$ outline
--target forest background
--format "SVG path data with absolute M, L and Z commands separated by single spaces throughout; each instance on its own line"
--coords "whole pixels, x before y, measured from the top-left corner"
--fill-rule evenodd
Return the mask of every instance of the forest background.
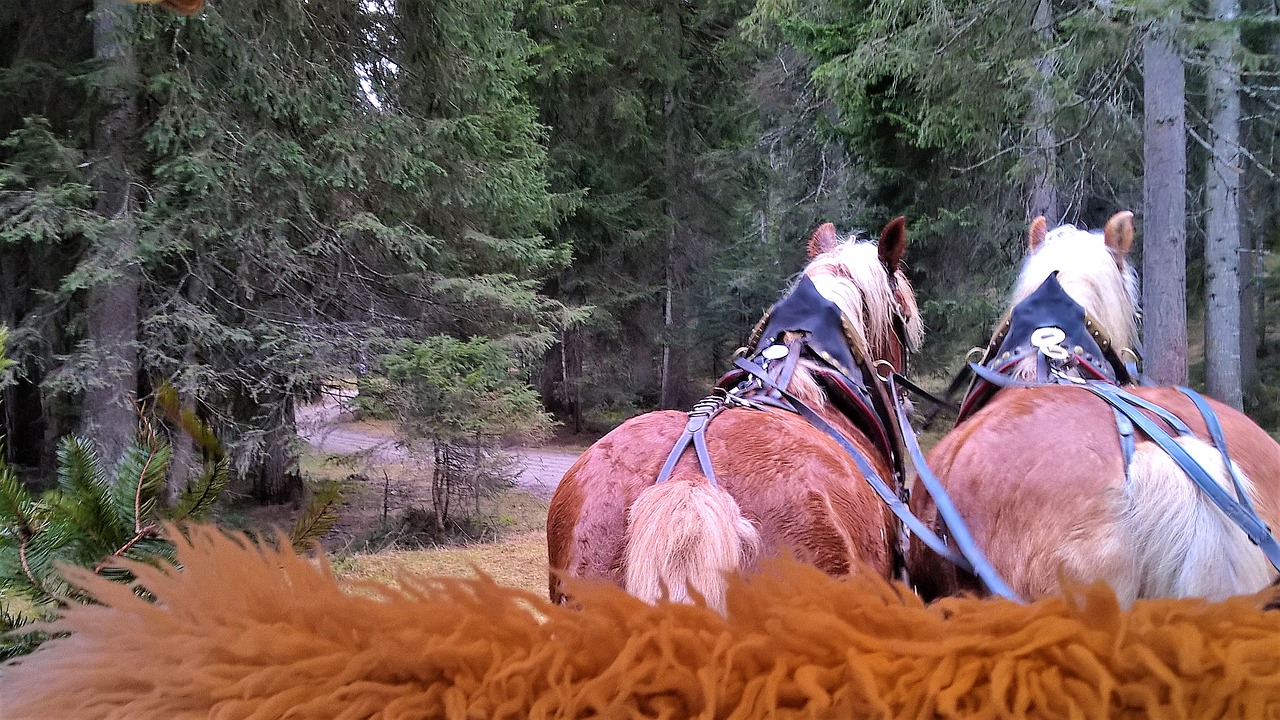
M 938 386 L 960 367 L 967 349 L 985 343 L 1019 261 L 1030 217 L 1096 228 L 1119 209 L 1138 213 L 1148 373 L 1162 382 L 1192 382 L 1279 428 L 1280 367 L 1267 332 L 1277 231 L 1280 35 L 1275 4 L 1258 0 L 1083 2 L 1056 0 L 435 0 L 214 0 L 192 18 L 109 0 L 13 0 L 0 5 L 0 326 L 9 328 L 0 431 L 16 487 L 40 490 L 67 476 L 66 437 L 82 436 L 109 467 L 137 445 L 139 424 L 167 448 L 161 484 L 172 501 L 210 477 L 210 434 L 219 438 L 216 473 L 235 495 L 265 504 L 295 500 L 308 492 L 298 465 L 296 410 L 338 379 L 356 377 L 373 410 L 399 420 L 402 435 L 431 444 L 437 471 L 473 472 L 491 446 L 520 433 L 598 433 L 645 409 L 689 406 L 726 367 L 728 357 L 802 264 L 805 238 L 819 222 L 873 229 L 900 213 L 909 219 L 908 261 L 929 333 L 913 373 Z

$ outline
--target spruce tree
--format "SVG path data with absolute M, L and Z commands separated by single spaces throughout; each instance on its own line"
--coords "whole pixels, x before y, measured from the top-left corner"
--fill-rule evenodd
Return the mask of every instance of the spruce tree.
M 500 338 L 525 360 L 545 350 L 562 312 L 538 292 L 539 279 L 563 266 L 569 253 L 545 234 L 570 200 L 548 190 L 543 133 L 522 84 L 532 71 L 532 44 L 514 25 L 515 2 L 493 2 L 478 13 L 470 2 L 406 7 L 325 0 L 303 4 L 258 0 L 224 0 L 187 19 L 148 6 L 137 9 L 134 35 L 122 38 L 137 66 L 140 133 L 133 168 L 140 204 L 128 224 L 137 248 L 110 265 L 91 249 L 107 229 L 89 210 L 100 196 L 82 170 L 97 115 L 72 106 L 52 124 L 24 115 L 8 118 L 0 178 L 11 199 L 0 205 L 0 234 L 11 257 L 39 266 L 36 254 L 52 246 L 57 262 L 41 266 L 26 289 L 7 293 L 6 314 L 14 322 L 20 371 L 41 402 L 23 412 L 63 408 L 71 420 L 38 441 L 47 448 L 80 417 L 95 344 L 81 344 L 95 289 L 125 266 L 138 277 L 138 346 L 142 396 L 155 381 L 172 381 L 188 406 L 225 435 L 237 487 L 264 501 L 288 500 L 302 489 L 292 458 L 293 408 L 325 380 L 389 349 L 396 338 L 444 332 Z M 65 64 L 45 68 L 65 84 L 92 54 L 84 25 L 79 45 L 49 51 Z M 68 7 L 37 7 L 19 35 L 50 25 Z M 2 79 L 17 83 L 19 55 Z

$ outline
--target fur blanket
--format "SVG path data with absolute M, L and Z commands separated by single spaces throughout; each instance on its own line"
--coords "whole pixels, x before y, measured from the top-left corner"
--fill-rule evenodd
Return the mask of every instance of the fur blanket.
M 335 719 L 644 717 L 649 718 L 862 717 L 1263 718 L 1280 714 L 1280 612 L 1261 612 L 1262 595 L 1215 603 L 1188 600 L 1144 601 L 1124 612 L 1103 585 L 1028 606 L 962 597 L 925 606 L 905 589 L 868 576 L 838 582 L 796 562 L 778 562 L 729 590 L 727 619 L 700 606 L 644 605 L 613 587 L 576 587 L 579 608 L 555 607 L 542 598 L 486 580 L 403 578 L 399 589 L 375 585 L 344 589 L 324 562 L 257 546 L 209 528 L 195 528 L 177 542 L 182 570 L 135 567 L 140 584 L 156 601 L 83 572 L 75 578 L 103 604 L 72 607 L 55 628 L 68 634 L 0 671 L 0 717 L 19 719 Z

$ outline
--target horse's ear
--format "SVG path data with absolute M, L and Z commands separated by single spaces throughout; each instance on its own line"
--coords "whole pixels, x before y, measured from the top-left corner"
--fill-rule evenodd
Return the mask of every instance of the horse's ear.
M 890 274 L 897 272 L 904 257 L 907 241 L 905 222 L 905 217 L 899 216 L 888 223 L 882 231 L 878 245 L 878 256 Z
M 1028 252 L 1031 253 L 1035 252 L 1043 242 L 1047 233 L 1047 222 L 1045 216 L 1037 216 L 1031 223 L 1028 233 Z
M 812 234 L 807 246 L 808 258 L 812 259 L 823 253 L 833 250 L 839 243 L 837 232 L 835 226 L 828 222 L 818 227 Z
M 1132 247 L 1135 233 L 1132 211 L 1122 211 L 1112 216 L 1105 225 L 1104 236 L 1106 245 L 1111 248 L 1116 257 L 1117 262 L 1121 262 L 1126 258 Z

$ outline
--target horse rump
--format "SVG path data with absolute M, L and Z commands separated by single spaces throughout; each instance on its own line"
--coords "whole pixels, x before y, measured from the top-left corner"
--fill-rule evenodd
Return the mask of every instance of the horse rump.
M 691 603 L 695 594 L 702 597 L 708 607 L 723 613 L 728 574 L 748 570 L 761 554 L 762 543 L 759 531 L 742 513 L 736 501 L 727 491 L 700 475 L 685 475 L 654 484 L 642 491 L 629 510 L 625 541 L 624 560 L 625 589 L 629 593 L 651 604 L 665 598 L 673 602 Z
M 1134 540 L 1139 570 L 1138 597 L 1206 597 L 1214 600 L 1257 592 L 1271 583 L 1275 572 L 1261 549 L 1229 518 L 1208 499 L 1167 452 L 1150 442 L 1139 445 L 1130 466 L 1126 493 L 1127 505 L 1120 521 L 1125 533 Z M 1198 438 L 1186 437 L 1177 439 L 1190 456 L 1229 493 L 1235 493 L 1220 451 Z M 1238 466 L 1235 471 L 1245 493 L 1252 496 L 1255 492 L 1251 481 Z

